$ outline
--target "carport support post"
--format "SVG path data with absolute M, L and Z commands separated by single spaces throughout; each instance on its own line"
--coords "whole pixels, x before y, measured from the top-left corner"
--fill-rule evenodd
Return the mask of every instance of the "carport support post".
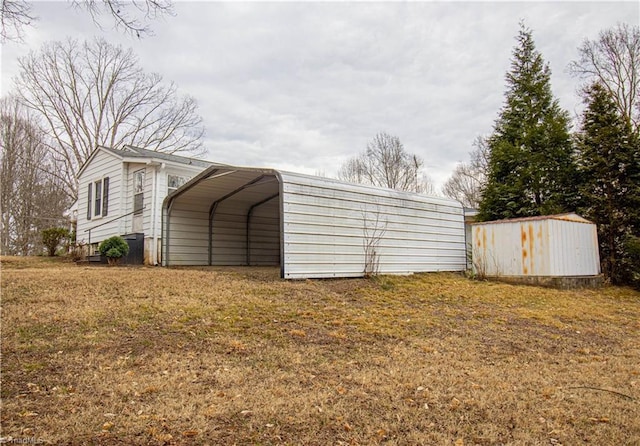
M 212 264 L 212 252 L 213 230 L 213 217 L 217 208 L 219 201 L 215 201 L 212 205 L 209 210 L 209 220 L 208 243 L 208 265 L 211 266 Z
M 170 235 L 170 215 L 173 204 L 173 199 L 170 199 L 167 206 L 163 206 L 163 219 L 161 227 L 164 226 L 164 233 L 162 239 L 162 262 L 163 266 L 169 266 L 169 257 Z

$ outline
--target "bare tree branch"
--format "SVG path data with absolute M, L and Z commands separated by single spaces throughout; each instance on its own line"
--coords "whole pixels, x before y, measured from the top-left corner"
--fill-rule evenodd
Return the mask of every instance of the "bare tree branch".
M 53 161 L 49 156 L 45 143 L 47 136 L 34 119 L 19 103 L 15 97 L 10 96 L 0 99 L 0 190 L 0 253 L 5 254 L 31 255 L 40 252 L 42 230 L 49 227 L 63 225 L 66 219 L 62 216 L 70 200 L 65 195 L 63 182 L 50 173 L 53 169 Z
M 30 26 L 37 18 L 31 12 L 31 5 L 27 2 L 23 0 L 1 0 L 0 7 L 0 40 L 3 44 L 7 41 L 23 41 L 24 32 L 24 28 Z
M 366 150 L 362 153 L 346 161 L 339 170 L 338 178 L 344 181 L 366 184 L 400 190 L 425 193 L 430 187 L 428 177 L 420 175 L 424 163 L 418 156 L 407 153 L 399 138 L 383 132 L 376 135 L 372 141 L 368 143 Z
M 114 46 L 102 39 L 81 43 L 74 40 L 46 43 L 41 50 L 18 60 L 21 70 L 16 85 L 22 103 L 43 119 L 55 144 L 49 145 L 53 158 L 64 167 L 65 181 L 75 197 L 77 170 L 97 146 L 121 147 L 128 144 L 170 153 L 189 152 L 196 155 L 202 153 L 201 141 L 204 131 L 201 118 L 197 113 L 197 103 L 192 97 L 179 97 L 175 84 L 163 85 L 161 75 L 144 73 L 131 49 Z
M 631 122 L 636 130 L 640 124 L 640 27 L 626 24 L 618 24 L 615 28 L 601 31 L 597 40 L 585 40 L 579 49 L 580 56 L 579 60 L 570 62 L 569 69 L 571 73 L 586 80 L 585 88 L 589 86 L 595 81 L 600 82 L 613 97 L 621 114 Z
M 131 0 L 127 1 L 119 0 L 72 0 L 73 6 L 79 9 L 83 9 L 89 12 L 95 24 L 102 29 L 102 24 L 101 19 L 104 14 L 110 15 L 114 22 L 114 27 L 123 31 L 140 37 L 145 34 L 150 35 L 152 32 L 147 21 L 154 20 L 163 15 L 173 15 L 173 8 L 170 0 Z
M 363 273 L 365 277 L 376 276 L 379 272 L 380 252 L 379 253 L 380 244 L 386 232 L 388 222 L 386 219 L 382 222 L 380 208 L 376 204 L 375 209 L 369 211 L 365 206 L 362 210 L 363 230 L 364 269 Z
M 442 193 L 448 197 L 460 201 L 465 207 L 478 208 L 482 195 L 482 189 L 486 181 L 488 170 L 489 154 L 489 150 L 487 138 L 482 137 L 478 137 L 474 142 L 475 149 L 470 154 L 470 162 L 458 164 L 451 176 L 445 183 L 442 188 Z
M 171 0 L 69 0 L 74 8 L 87 11 L 98 28 L 104 29 L 102 19 L 106 16 L 112 20 L 114 28 L 121 30 L 125 33 L 140 37 L 153 34 L 149 22 L 168 15 L 174 15 L 173 6 Z M 0 7 L 0 41 L 3 43 L 9 40 L 22 42 L 24 34 L 24 28 L 31 26 L 39 19 L 32 14 L 30 2 L 24 0 L 1 0 Z

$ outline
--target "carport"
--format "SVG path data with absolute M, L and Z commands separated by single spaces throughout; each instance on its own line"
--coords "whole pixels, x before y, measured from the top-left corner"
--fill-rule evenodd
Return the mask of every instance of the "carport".
M 403 274 L 421 271 L 461 271 L 465 269 L 465 238 L 462 206 L 456 201 L 424 195 L 346 183 L 331 179 L 268 169 L 212 166 L 164 199 L 162 229 L 162 266 L 197 265 L 267 265 L 280 266 L 282 278 L 358 277 L 370 273 L 388 273 Z

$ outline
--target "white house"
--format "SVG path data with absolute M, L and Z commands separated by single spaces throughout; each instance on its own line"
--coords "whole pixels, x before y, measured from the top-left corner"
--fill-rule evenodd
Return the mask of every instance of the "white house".
M 121 149 L 98 147 L 82 166 L 78 174 L 78 200 L 74 206 L 77 212 L 77 241 L 88 244 L 91 254 L 95 253 L 99 242 L 114 235 L 137 234 L 144 234 L 144 260 L 146 264 L 158 264 L 161 260 L 161 226 L 162 204 L 165 197 L 214 163 L 196 159 L 147 150 L 131 146 L 126 146 Z

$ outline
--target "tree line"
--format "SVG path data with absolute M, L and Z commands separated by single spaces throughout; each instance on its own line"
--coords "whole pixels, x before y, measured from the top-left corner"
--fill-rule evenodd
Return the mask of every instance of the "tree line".
M 560 107 L 551 90 L 549 67 L 535 46 L 531 30 L 521 24 L 512 55 L 510 69 L 506 75 L 507 87 L 504 104 L 498 115 L 491 135 L 477 139 L 470 163 L 461 163 L 443 187 L 443 193 L 479 210 L 479 219 L 483 221 L 571 212 L 576 212 L 597 224 L 603 272 L 612 283 L 640 283 L 640 28 L 624 24 L 602 31 L 596 40 L 585 40 L 579 50 L 579 58 L 569 65 L 570 71 L 584 82 L 580 90 L 585 106 L 576 131 L 570 132 L 571 121 L 568 113 Z

